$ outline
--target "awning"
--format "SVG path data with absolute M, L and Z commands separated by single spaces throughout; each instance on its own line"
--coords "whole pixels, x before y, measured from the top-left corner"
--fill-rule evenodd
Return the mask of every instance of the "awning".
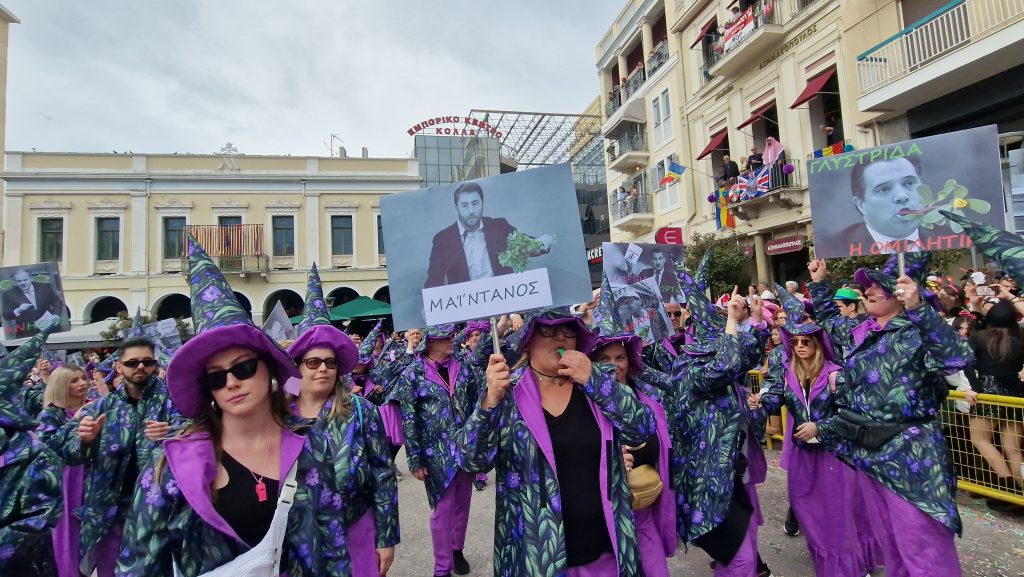
M 644 98 L 635 97 L 628 100 L 618 109 L 611 115 L 602 127 L 602 132 L 605 138 L 612 139 L 616 139 L 624 132 L 635 128 L 632 123 L 641 124 L 646 122 L 646 111 Z
M 759 119 L 769 110 L 776 107 L 776 102 L 774 99 L 753 112 L 751 116 L 741 124 L 736 127 L 738 129 L 744 128 L 750 125 Z
M 705 158 L 721 145 L 727 137 L 727 130 L 723 129 L 712 136 L 708 144 L 697 157 L 698 160 Z
M 698 45 L 706 35 L 709 30 L 716 24 L 716 20 L 717 19 L 713 18 L 705 24 L 702 28 L 699 34 L 696 39 L 690 47 L 692 49 Z
M 790 107 L 792 110 L 817 96 L 824 86 L 836 72 L 836 68 L 830 68 L 829 70 L 814 77 L 807 81 L 807 85 L 798 98 Z

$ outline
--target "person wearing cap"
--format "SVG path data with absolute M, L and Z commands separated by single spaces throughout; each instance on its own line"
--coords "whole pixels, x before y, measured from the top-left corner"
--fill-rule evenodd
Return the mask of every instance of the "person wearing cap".
M 856 319 L 864 314 L 864 308 L 860 296 L 852 288 L 846 287 L 838 289 L 832 299 L 836 304 L 840 316 L 851 319 Z
M 410 473 L 424 483 L 431 512 L 430 526 L 434 555 L 434 576 L 469 574 L 470 567 L 463 553 L 471 504 L 473 475 L 461 468 L 457 457 L 456 434 L 464 424 L 478 395 L 480 378 L 471 366 L 463 366 L 452 354 L 456 327 L 453 323 L 427 327 L 425 338 L 425 350 L 417 354 L 403 373 L 398 384 L 406 451 Z
M 311 423 L 289 412 L 285 388 L 301 377 L 290 356 L 253 324 L 219 270 L 192 236 L 187 236 L 193 322 L 197 332 L 172 357 L 167 372 L 167 390 L 176 408 L 193 423 L 179 435 L 165 440 L 140 473 L 117 567 L 119 577 L 174 575 L 187 577 L 264 576 L 286 573 L 291 577 L 351 575 L 344 522 L 344 501 L 332 462 L 334 454 L 322 435 L 308 433 Z
M 634 459 L 628 474 L 632 482 L 634 516 L 641 566 L 646 577 L 669 577 L 667 558 L 673 556 L 676 550 L 677 539 L 675 533 L 675 497 L 671 489 L 669 454 L 671 447 L 668 422 L 662 400 L 671 384 L 667 375 L 645 367 L 642 357 L 642 341 L 637 335 L 624 334 L 612 326 L 608 336 L 603 335 L 598 338 L 590 357 L 592 361 L 614 366 L 616 385 L 629 388 L 650 410 L 655 417 L 656 433 L 647 441 L 637 446 L 624 446 Z
M 61 435 L 68 441 L 62 455 L 68 466 L 84 465 L 84 499 L 78 514 L 81 520 L 81 533 L 79 543 L 79 568 L 85 575 L 96 571 L 100 577 L 113 576 L 122 542 L 122 533 L 139 475 L 159 440 L 184 426 L 185 420 L 169 397 L 165 382 L 156 376 L 157 363 L 154 343 L 143 337 L 136 337 L 123 342 L 118 350 L 115 368 L 125 381 L 122 387 L 87 405 L 65 424 Z
M 467 469 L 478 472 L 496 468 L 496 502 L 494 556 L 494 575 L 526 576 L 634 576 L 640 574 L 631 494 L 627 482 L 627 462 L 619 445 L 638 446 L 656 433 L 653 415 L 629 388 L 615 385 L 613 366 L 594 365 L 587 356 L 597 336 L 566 309 L 547 309 L 533 312 L 507 344 L 523 356 L 511 369 L 501 353 L 489 356 L 486 374 L 487 390 L 474 405 L 473 414 L 459 435 L 460 460 Z
M 807 423 L 819 421 L 831 414 L 834 397 L 845 384 L 842 367 L 827 335 L 819 325 L 791 320 L 779 328 L 785 353 L 780 364 L 772 367 L 765 378 L 766 390 L 747 399 L 759 421 L 784 406 L 787 410 L 780 467 L 787 471 L 788 495 L 790 507 L 785 526 L 788 534 L 794 526 L 797 534 L 802 530 L 816 577 L 861 577 L 880 566 L 882 543 L 860 505 L 860 484 L 864 475 L 843 464 L 814 437 L 809 436 Z M 803 313 L 802 300 L 777 286 L 777 291 L 791 319 L 800 319 Z
M 378 577 L 386 575 L 394 559 L 396 546 L 399 541 L 398 495 L 389 443 L 379 413 L 370 401 L 352 392 L 343 380 L 357 364 L 359 353 L 355 344 L 348 335 L 331 325 L 319 275 L 315 263 L 308 276 L 307 294 L 301 321 L 296 327 L 297 338 L 286 350 L 298 367 L 302 379 L 292 409 L 299 416 L 316 421 L 306 436 L 323 436 L 327 442 L 340 493 L 344 496 L 343 511 L 353 577 Z
M 35 364 L 46 338 L 54 327 L 50 325 L 0 360 L 0 467 L 0 575 L 55 575 L 51 534 L 63 514 L 62 476 L 63 464 L 60 457 L 45 444 L 39 441 L 34 431 L 39 424 L 34 415 L 30 414 L 23 402 L 22 385 Z
M 763 523 L 755 486 L 766 480 L 767 464 L 760 443 L 764 428 L 758 426 L 748 406 L 744 385 L 747 373 L 759 363 L 769 332 L 759 306 L 752 312 L 755 320 L 750 331 L 740 331 L 740 318 L 745 316 L 746 300 L 734 289 L 726 310 L 726 320 L 719 316 L 714 305 L 700 289 L 699 283 L 684 272 L 679 272 L 680 284 L 689 306 L 695 327 L 694 343 L 684 346 L 674 365 L 672 376 L 677 388 L 667 408 L 673 431 L 672 485 L 677 497 L 677 535 L 701 548 L 714 559 L 713 571 L 716 577 L 771 575 L 770 570 L 758 555 L 757 528 Z
M 961 576 L 954 536 L 961 533 L 962 525 L 955 501 L 956 477 L 938 416 L 948 390 L 942 376 L 953 374 L 971 365 L 975 359 L 970 347 L 935 311 L 913 277 L 923 278 L 927 270 L 929 252 L 906 254 L 906 273 L 898 278 L 885 270 L 858 269 L 854 281 L 865 288 L 867 320 L 839 318 L 823 259 L 809 263 L 812 280 L 810 287 L 819 319 L 835 319 L 829 336 L 846 346 L 844 368 L 847 385 L 836 395 L 837 414 L 806 424 L 808 436 L 817 436 L 838 458 L 864 472 L 868 478 L 863 484 L 863 501 L 875 522 L 875 530 L 883 542 L 883 560 L 889 575 Z

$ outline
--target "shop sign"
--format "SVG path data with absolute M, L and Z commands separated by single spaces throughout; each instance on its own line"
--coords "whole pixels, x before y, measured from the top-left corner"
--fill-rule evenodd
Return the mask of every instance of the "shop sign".
M 682 227 L 661 227 L 655 234 L 655 242 L 658 244 L 684 244 Z
M 428 119 L 416 124 L 407 130 L 408 135 L 413 136 L 419 133 L 434 135 L 455 136 L 490 136 L 501 139 L 504 134 L 495 127 L 484 121 L 468 116 L 442 116 Z
M 587 259 L 589 264 L 599 264 L 603 262 L 603 246 L 598 246 L 598 247 L 587 250 Z
M 774 255 L 800 251 L 805 247 L 806 237 L 802 235 L 798 235 L 774 239 L 765 243 L 765 253 L 768 255 Z

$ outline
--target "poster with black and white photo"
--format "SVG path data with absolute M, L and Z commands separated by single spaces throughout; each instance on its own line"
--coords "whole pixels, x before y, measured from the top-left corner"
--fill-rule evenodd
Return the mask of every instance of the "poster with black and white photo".
M 0 313 L 2 317 L 4 339 L 9 340 L 33 336 L 47 326 L 55 325 L 53 332 L 62 332 L 70 329 L 70 321 L 65 304 L 60 274 L 57 263 L 52 262 L 0 268 Z
M 296 331 L 284 309 L 282 301 L 278 301 L 262 327 L 263 332 L 276 341 L 281 341 L 294 340 L 296 337 Z
M 179 349 L 182 343 L 181 338 L 176 319 L 169 318 L 135 328 L 130 328 L 123 331 L 123 337 L 125 340 L 140 336 L 145 337 L 152 341 L 157 347 L 165 351 L 173 351 Z
M 564 306 L 591 300 L 591 286 L 575 188 L 569 164 L 562 164 L 381 197 L 381 213 L 394 325 L 399 330 L 479 318 L 551 306 Z
M 645 346 L 674 334 L 674 330 L 665 308 L 664 303 L 683 302 L 674 263 L 682 260 L 682 245 L 666 245 L 631 243 L 603 243 L 604 272 L 612 292 L 615 310 L 610 312 L 626 331 L 640 336 Z
M 1001 228 L 1005 225 L 997 128 L 992 125 L 972 129 L 925 137 L 837 155 L 811 159 L 807 162 L 815 254 L 817 258 L 827 258 L 969 248 L 970 240 L 960 227 L 939 214 L 939 210 L 951 211 Z

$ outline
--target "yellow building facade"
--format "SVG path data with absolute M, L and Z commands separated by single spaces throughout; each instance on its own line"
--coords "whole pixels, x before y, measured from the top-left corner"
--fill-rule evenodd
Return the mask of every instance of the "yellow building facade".
M 339 304 L 360 295 L 388 300 L 386 261 L 380 233 L 380 196 L 420 188 L 417 160 L 409 159 L 237 155 L 109 154 L 7 152 L 2 220 L 6 237 L 3 254 L 3 266 L 55 261 L 59 263 L 67 305 L 74 324 L 100 321 L 118 310 L 147 309 L 161 318 L 187 316 L 189 293 L 182 260 L 184 231 L 189 230 L 202 240 L 258 324 L 280 300 L 290 314 L 301 308 L 307 273 L 315 261 L 320 269 L 326 295 Z

